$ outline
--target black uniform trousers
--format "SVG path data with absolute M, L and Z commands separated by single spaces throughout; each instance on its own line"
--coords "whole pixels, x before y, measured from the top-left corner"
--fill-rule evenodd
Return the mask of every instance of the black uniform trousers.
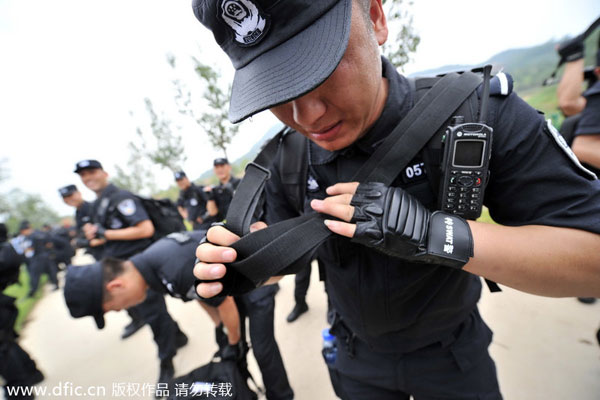
M 49 255 L 45 254 L 35 255 L 27 261 L 28 270 L 30 277 L 30 295 L 36 292 L 38 288 L 40 279 L 42 274 L 45 273 L 48 275 L 50 282 L 56 286 L 58 286 L 57 273 L 57 266 L 55 262 L 49 258 Z
M 338 341 L 337 360 L 329 370 L 333 386 L 338 397 L 345 400 L 389 400 L 409 400 L 411 395 L 414 400 L 501 400 L 494 362 L 489 355 L 488 348 L 492 338 L 492 333 L 475 309 L 467 320 L 460 325 L 448 338 L 412 352 L 403 354 L 379 353 L 371 350 L 367 343 L 357 338 L 352 341 L 353 348 L 349 348 L 345 343 L 349 336 L 347 330 L 338 327 L 333 329 Z
M 257 289 L 252 292 L 236 298 L 236 302 L 243 322 L 248 316 L 249 324 L 250 339 L 252 346 L 252 350 L 259 366 L 266 391 L 266 399 L 271 400 L 286 400 L 294 398 L 294 393 L 289 383 L 286 370 L 274 335 L 274 312 L 275 302 L 274 298 L 278 288 L 269 285 Z M 245 324 L 241 323 L 243 329 Z
M 302 303 L 306 301 L 306 297 L 308 289 L 310 284 L 311 269 L 311 264 L 309 263 L 298 272 L 295 276 L 295 281 L 294 296 L 296 303 Z
M 165 300 L 164 295 L 148 288 L 146 299 L 141 303 L 127 310 L 132 318 L 137 318 L 149 325 L 153 333 L 154 340 L 158 347 L 158 354 L 160 361 L 174 357 L 177 351 L 176 342 L 176 337 L 180 330 L 178 325 L 172 318 L 168 312 Z

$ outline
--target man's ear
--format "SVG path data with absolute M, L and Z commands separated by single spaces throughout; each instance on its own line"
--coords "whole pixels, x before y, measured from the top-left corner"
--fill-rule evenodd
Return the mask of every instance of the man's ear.
M 111 293 L 112 291 L 120 289 L 124 287 L 125 285 L 123 281 L 120 277 L 117 277 L 110 281 L 106 284 L 106 288 L 107 292 Z
M 389 31 L 388 33 L 387 21 L 383 9 L 382 0 L 372 0 L 370 8 L 370 18 L 373 25 L 373 30 L 378 43 L 381 47 L 387 40 Z

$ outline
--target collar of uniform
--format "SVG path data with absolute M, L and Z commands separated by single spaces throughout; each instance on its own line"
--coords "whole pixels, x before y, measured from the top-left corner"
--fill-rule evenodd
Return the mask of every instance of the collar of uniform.
M 109 196 L 113 194 L 119 190 L 114 184 L 110 183 L 109 183 L 105 189 L 102 192 L 100 196 L 101 197 L 105 197 Z
M 348 147 L 337 151 L 329 151 L 322 148 L 311 141 L 309 145 L 309 161 L 310 165 L 321 165 L 329 163 L 336 159 L 340 155 L 351 157 L 358 151 L 366 153 L 370 155 L 374 152 L 378 145 L 388 136 L 398 123 L 408 112 L 412 106 L 413 100 L 408 80 L 397 72 L 392 64 L 386 58 L 382 56 L 382 74 L 388 81 L 388 97 L 382 113 L 375 123 L 363 137 Z
M 134 266 L 140 273 L 148 285 L 151 289 L 160 293 L 164 292 L 164 288 L 158 275 L 156 271 L 144 262 L 143 263 L 143 258 L 141 253 L 131 257 L 130 260 Z

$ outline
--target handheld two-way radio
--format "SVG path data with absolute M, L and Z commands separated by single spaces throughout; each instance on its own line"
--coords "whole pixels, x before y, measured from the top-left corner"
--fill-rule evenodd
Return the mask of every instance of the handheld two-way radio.
M 464 122 L 464 116 L 454 116 L 443 137 L 443 158 L 441 166 L 442 178 L 440 183 L 439 210 L 458 215 L 466 219 L 476 219 L 481 215 L 484 191 L 489 179 L 489 161 L 491 154 L 493 129 L 485 124 L 490 90 L 489 86 L 491 66 L 487 65 L 484 69 L 484 83 L 479 113 L 479 123 Z

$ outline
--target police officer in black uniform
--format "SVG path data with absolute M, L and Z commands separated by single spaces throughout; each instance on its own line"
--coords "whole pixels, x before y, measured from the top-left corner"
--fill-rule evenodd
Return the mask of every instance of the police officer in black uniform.
M 220 221 L 224 220 L 225 218 L 234 193 L 240 181 L 241 180 L 231 174 L 231 166 L 227 158 L 216 158 L 213 162 L 213 170 L 219 182 L 219 183 L 211 188 L 210 194 L 213 200 L 215 201 L 218 212 L 216 219 Z
M 76 209 L 75 213 L 76 235 L 72 242 L 75 248 L 85 248 L 87 253 L 89 254 L 97 260 L 101 260 L 104 247 L 103 241 L 100 239 L 87 240 L 83 231 L 83 226 L 87 223 L 93 223 L 93 203 L 84 200 L 82 195 L 75 185 L 71 184 L 60 188 L 59 192 L 63 200 L 66 204 L 75 208 Z
M 83 225 L 84 232 L 88 240 L 100 239 L 105 244 L 104 257 L 117 257 L 125 259 L 139 253 L 151 244 L 154 227 L 149 217 L 138 198 L 130 192 L 118 188 L 108 182 L 108 175 L 97 160 L 83 160 L 76 164 L 75 173 L 79 174 L 84 184 L 98 195 L 93 208 L 93 223 Z M 128 310 L 134 325 L 138 329 L 146 323 L 152 328 L 154 339 L 158 346 L 158 355 L 161 362 L 159 382 L 167 382 L 173 375 L 174 371 L 172 360 L 178 348 L 184 346 L 188 339 L 168 313 L 163 295 L 149 289 L 145 302 Z
M 5 398 L 10 399 L 33 399 L 34 395 L 28 396 L 23 393 L 16 394 L 12 392 L 18 388 L 25 388 L 41 382 L 44 378 L 43 374 L 39 371 L 35 363 L 25 351 L 17 343 L 18 334 L 14 331 L 15 322 L 18 315 L 18 311 L 15 305 L 15 298 L 5 295 L 3 292 L 8 286 L 18 282 L 20 267 L 24 259 L 8 241 L 8 232 L 5 224 L 0 223 L 0 375 L 4 381 Z M 10 389 L 11 395 L 7 394 Z
M 480 317 L 477 306 L 481 290 L 479 275 L 516 289 L 545 296 L 598 296 L 600 285 L 600 185 L 577 162 L 551 125 L 516 95 L 501 91 L 491 98 L 485 121 L 495 129 L 489 180 L 484 201 L 498 225 L 466 221 L 452 214 L 436 212 L 437 200 L 422 174 L 406 181 L 399 175 L 391 186 L 349 181 L 414 104 L 410 83 L 384 58 L 380 58 L 378 46 L 386 42 L 388 31 L 381 0 L 332 0 L 309 2 L 292 0 L 269 5 L 256 1 L 233 2 L 197 0 L 193 7 L 195 14 L 213 33 L 236 67 L 229 113 L 233 123 L 268 108 L 285 124 L 310 139 L 308 167 L 322 191 L 323 200 L 313 199 L 310 207 L 327 217 L 326 227 L 334 233 L 316 252 L 326 271 L 327 292 L 338 315 L 334 330 L 340 344 L 332 375 L 339 396 L 346 399 L 452 399 L 501 399 L 494 363 L 487 351 L 493 334 Z M 211 242 L 199 245 L 194 273 L 200 280 L 220 280 L 227 270 L 224 264 L 238 257 L 231 245 L 238 238 L 223 227 L 212 227 L 207 234 Z M 267 223 L 273 223 L 299 214 L 284 197 L 277 156 L 267 186 Z M 222 282 L 204 282 L 196 288 L 201 296 L 214 296 L 223 290 Z
M 48 224 L 44 224 L 42 227 L 42 231 L 47 234 L 52 244 L 50 251 L 50 261 L 54 264 L 53 268 L 57 271 L 65 269 L 67 265 L 71 264 L 71 258 L 76 254 L 70 243 L 68 232 L 64 231 L 59 228 L 54 229 Z
M 54 286 L 54 290 L 58 290 L 59 286 L 57 276 L 57 265 L 51 257 L 53 248 L 53 244 L 50 235 L 47 233 L 33 228 L 27 219 L 20 223 L 20 233 L 24 238 L 22 245 L 23 247 L 27 266 L 30 277 L 30 288 L 28 293 L 28 297 L 32 297 L 38 289 L 39 281 L 42 274 L 46 273 L 50 281 Z
M 171 295 L 184 301 L 199 300 L 194 287 L 195 279 L 192 272 L 195 259 L 194 251 L 198 243 L 205 235 L 206 231 L 191 231 L 171 234 L 153 244 L 145 250 L 126 261 L 110 259 L 91 267 L 71 267 L 66 275 L 65 298 L 73 317 L 92 315 L 103 325 L 102 313 L 109 310 L 116 310 L 129 306 L 125 301 L 139 302 L 144 293 L 143 288 L 147 286 L 158 292 Z M 289 385 L 284 365 L 273 332 L 273 293 L 277 288 L 275 284 L 252 292 L 245 296 L 250 298 L 241 302 L 244 314 L 249 316 L 252 349 L 259 365 L 267 393 L 267 399 L 293 399 L 293 392 Z M 201 302 L 213 307 L 218 307 L 223 321 L 227 327 L 229 345 L 224 345 L 220 351 L 221 358 L 230 359 L 238 359 L 243 351 L 238 344 L 240 337 L 239 328 L 240 322 L 233 298 L 220 297 L 212 299 L 202 299 Z M 93 300 L 91 287 L 99 287 L 104 283 L 107 288 L 102 308 L 97 299 Z M 121 296 L 113 295 L 112 289 L 119 286 L 118 277 L 129 280 L 128 293 L 121 292 Z M 129 292 L 138 292 L 136 297 Z M 104 278 L 98 273 L 102 269 Z M 140 271 L 137 275 L 134 270 Z
M 179 171 L 175 173 L 175 180 L 180 190 L 180 194 L 177 203 L 178 209 L 183 218 L 191 222 L 194 230 L 207 229 L 211 223 L 215 221 L 214 217 L 215 213 L 211 214 L 206 210 L 210 201 L 207 195 L 202 188 L 197 186 L 192 182 L 188 178 L 184 171 Z

